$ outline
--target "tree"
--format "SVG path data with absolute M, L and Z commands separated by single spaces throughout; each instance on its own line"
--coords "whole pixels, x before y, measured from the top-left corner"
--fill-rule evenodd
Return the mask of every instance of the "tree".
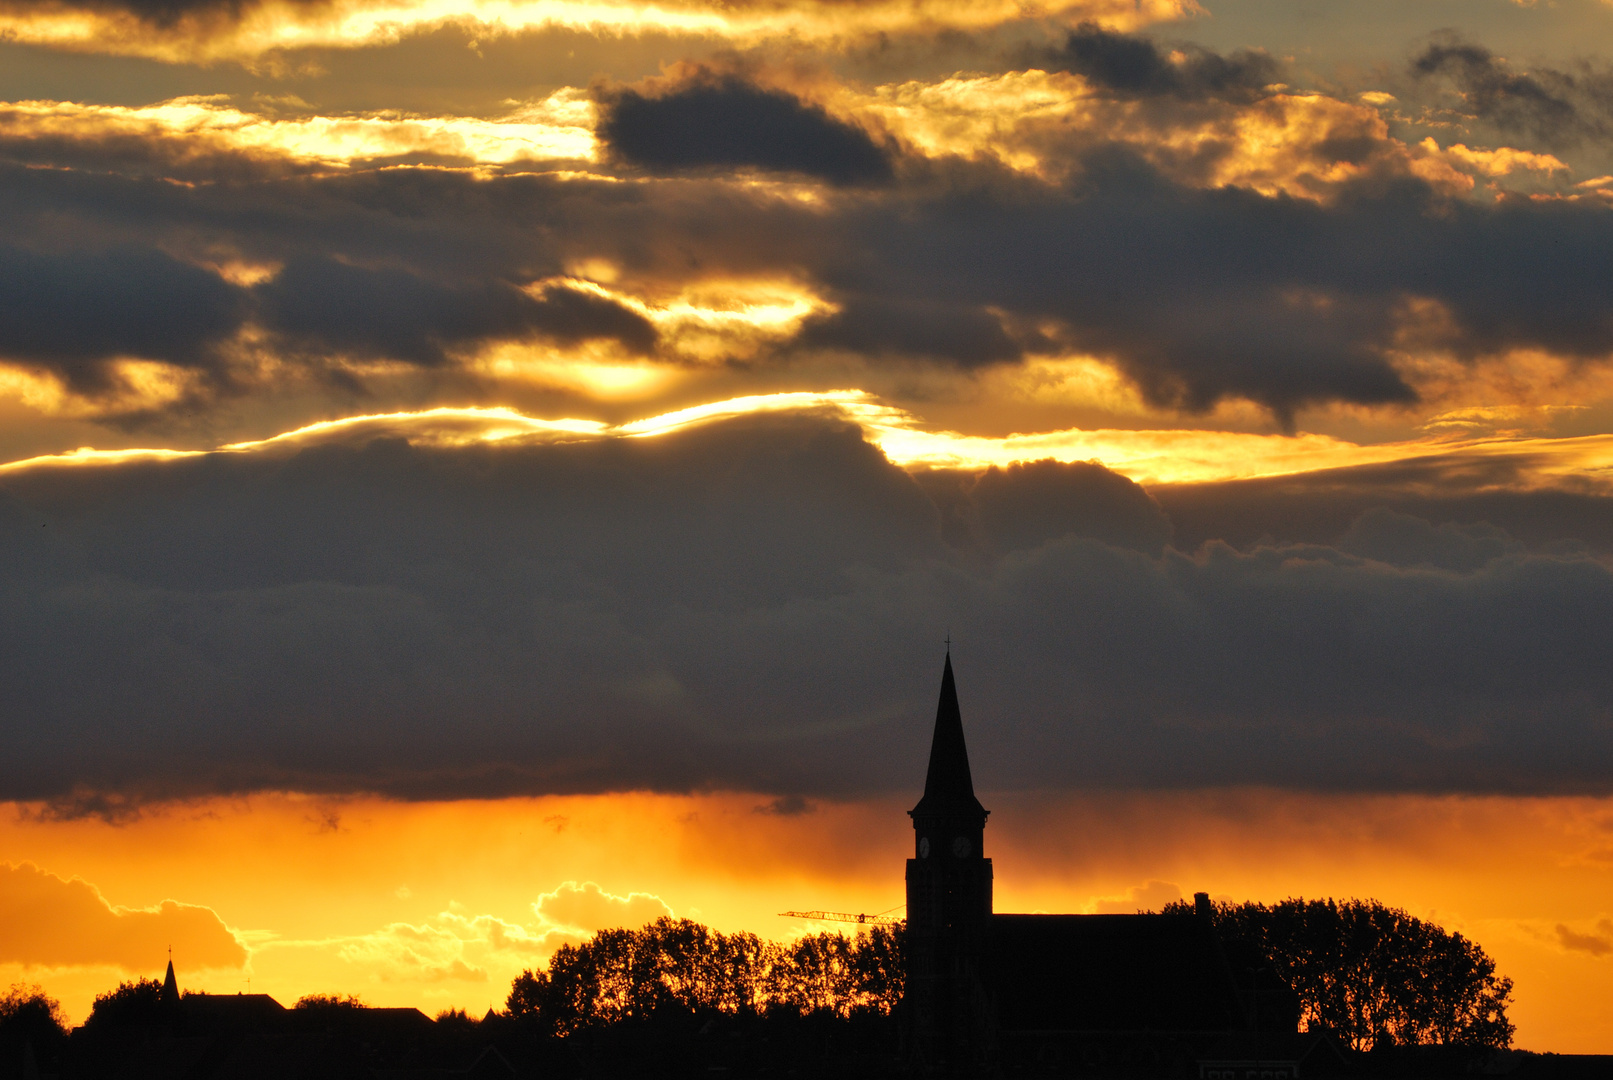
M 67 1029 L 57 1001 L 46 994 L 40 986 L 17 983 L 0 995 L 0 1059 L 9 1065 L 21 1060 L 24 1054 L 32 1052 L 37 1060 L 53 1060 L 60 1052 L 67 1038 Z
M 560 1034 L 651 1015 L 662 1009 L 687 1013 L 758 1013 L 779 1007 L 805 1013 L 828 1011 L 845 1017 L 855 1011 L 890 1012 L 900 1000 L 904 981 L 900 929 L 873 926 L 868 933 L 849 939 L 840 934 L 810 935 L 784 946 L 746 933 L 726 935 L 689 920 L 661 919 L 638 930 L 605 929 L 579 945 L 563 945 L 551 958 L 547 970 L 527 970 L 515 979 L 505 1006 L 511 1014 L 537 1018 Z
M 1247 942 L 1268 958 L 1300 999 L 1305 1029 L 1330 1031 L 1356 1050 L 1398 1044 L 1434 1043 L 1489 1048 L 1509 1047 L 1514 1028 L 1506 1016 L 1513 981 L 1497 975 L 1494 962 L 1475 942 L 1375 900 L 1311 900 L 1291 898 L 1272 905 L 1219 903 L 1213 908 L 1217 928 L 1227 939 Z M 1185 901 L 1165 910 L 1191 912 Z
M 95 998 L 85 1026 L 92 1031 L 115 1027 L 161 1023 L 165 1019 L 161 998 L 162 984 L 153 979 L 141 978 L 134 981 L 121 982 L 115 989 Z

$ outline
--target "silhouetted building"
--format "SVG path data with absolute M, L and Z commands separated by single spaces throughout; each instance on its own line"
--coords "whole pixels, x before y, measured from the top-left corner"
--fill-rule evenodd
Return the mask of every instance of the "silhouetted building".
M 923 796 L 912 811 L 916 856 L 907 862 L 907 979 L 904 1003 L 906 1050 L 913 1065 L 925 1072 L 964 1076 L 1024 1073 L 1201 1077 L 1205 1080 L 1290 1080 L 1321 1040 L 1297 1034 L 1298 1002 L 1259 955 L 1232 955 L 1213 927 L 1208 895 L 1197 894 L 1195 914 L 1077 915 L 995 914 L 992 909 L 992 863 L 983 853 L 983 831 L 989 813 L 974 795 L 952 665 L 947 655 Z
M 331 1008 L 286 1008 L 268 994 L 216 994 L 181 992 L 170 960 L 154 1011 L 131 1011 L 75 1030 L 58 1080 L 447 1080 L 503 1080 L 521 1075 L 474 1024 L 470 1030 L 445 1029 L 416 1008 L 368 1007 L 344 1001 Z M 11 1077 L 0 1062 L 0 1080 Z

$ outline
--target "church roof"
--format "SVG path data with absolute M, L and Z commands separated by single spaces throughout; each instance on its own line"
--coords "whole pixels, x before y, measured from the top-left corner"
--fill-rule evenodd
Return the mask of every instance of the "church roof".
M 1230 971 L 1210 922 L 1190 915 L 997 915 L 991 916 L 988 976 L 996 991 L 1001 1027 L 1006 1030 L 1211 1032 L 1240 1028 L 1248 1023 Z
M 983 820 L 987 813 L 974 794 L 971 774 L 952 667 L 949 652 L 945 663 L 924 792 L 920 801 L 910 813 L 914 816 L 947 815 L 961 813 L 978 816 Z

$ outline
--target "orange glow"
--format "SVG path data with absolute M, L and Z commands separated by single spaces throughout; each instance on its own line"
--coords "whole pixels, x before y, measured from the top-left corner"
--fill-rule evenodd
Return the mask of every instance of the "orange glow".
M 909 798 L 809 805 L 782 817 L 767 797 L 735 793 L 703 796 L 604 795 L 448 803 L 410 803 L 272 795 L 167 806 L 120 826 L 93 820 L 57 821 L 19 807 L 0 818 L 0 847 L 57 879 L 82 878 L 123 911 L 146 910 L 173 898 L 215 913 L 249 955 L 244 967 L 176 938 L 175 961 L 183 986 L 224 993 L 250 986 L 288 1003 L 306 992 L 356 992 L 372 1003 L 481 1011 L 501 1001 L 514 974 L 595 928 L 673 912 L 726 930 L 747 929 L 779 939 L 824 928 L 775 916 L 787 909 L 884 910 L 902 903 L 902 861 L 910 850 Z M 1219 897 L 1270 901 L 1290 895 L 1374 896 L 1474 937 L 1515 981 L 1519 1046 L 1568 1052 L 1613 1051 L 1613 1022 L 1598 1004 L 1613 993 L 1613 959 L 1602 953 L 1613 876 L 1613 801 L 1604 799 L 1314 795 L 1238 789 L 1219 792 L 982 796 L 994 812 L 986 843 L 994 859 L 998 911 L 1098 911 L 1153 906 L 1201 888 Z M 23 962 L 0 951 L 0 978 L 40 981 L 81 1019 L 92 995 L 133 974 L 160 975 L 165 952 L 138 935 L 104 948 L 104 962 Z M 150 951 L 143 968 L 121 948 Z
M 1035 460 L 1096 461 L 1143 484 L 1207 482 L 1286 475 L 1318 470 L 1418 459 L 1509 458 L 1519 467 L 1513 486 L 1542 486 L 1570 480 L 1579 485 L 1613 486 L 1613 435 L 1558 437 L 1505 435 L 1459 438 L 1438 435 L 1394 442 L 1359 444 L 1320 434 L 1275 435 L 1193 429 L 1071 429 L 996 437 L 926 429 L 918 417 L 857 390 L 753 395 L 705 404 L 614 426 L 584 419 L 541 420 L 507 408 L 449 407 L 320 421 L 267 439 L 229 444 L 217 452 L 254 452 L 328 439 L 389 434 L 422 445 L 466 445 L 474 443 L 659 436 L 691 425 L 740 416 L 782 412 L 819 412 L 856 423 L 893 463 L 903 467 L 977 469 Z M 185 456 L 201 452 L 138 448 L 103 452 L 83 447 L 70 453 L 39 456 L 0 465 L 0 470 L 69 464 L 113 463 L 133 457 Z M 1436 422 L 1433 430 L 1450 430 L 1453 424 Z M 1469 421 L 1457 430 L 1473 430 L 1470 414 Z

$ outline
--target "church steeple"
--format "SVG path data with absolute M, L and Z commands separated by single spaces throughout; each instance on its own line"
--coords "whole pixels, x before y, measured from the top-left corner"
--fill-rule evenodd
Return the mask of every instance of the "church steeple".
M 180 995 L 171 956 L 169 957 L 165 977 L 159 999 L 164 1006 L 174 1006 L 179 1003 Z
M 949 651 L 945 663 L 923 796 L 911 812 L 912 816 L 979 816 L 983 821 L 987 813 L 975 797 L 952 666 Z
M 983 852 L 984 827 L 988 814 L 974 794 L 954 675 L 948 649 L 942 681 L 923 795 L 910 814 L 915 832 L 915 857 L 907 861 L 906 1021 L 912 1062 L 924 1073 L 969 1076 L 989 1073 L 994 1044 L 989 998 L 982 982 L 992 905 L 992 865 Z

